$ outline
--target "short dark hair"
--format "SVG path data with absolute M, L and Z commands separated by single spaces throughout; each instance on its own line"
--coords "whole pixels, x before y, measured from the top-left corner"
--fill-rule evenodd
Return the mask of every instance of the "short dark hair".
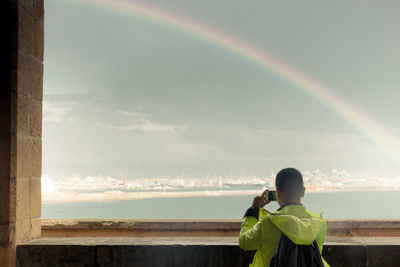
M 275 184 L 277 189 L 288 195 L 294 195 L 299 196 L 302 194 L 303 190 L 304 187 L 302 174 L 297 169 L 293 168 L 285 168 L 278 172 L 276 176 Z

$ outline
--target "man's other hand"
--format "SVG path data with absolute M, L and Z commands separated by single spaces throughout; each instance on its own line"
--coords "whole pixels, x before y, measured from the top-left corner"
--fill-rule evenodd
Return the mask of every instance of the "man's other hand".
M 254 206 L 258 208 L 262 208 L 267 204 L 271 202 L 272 201 L 267 200 L 268 192 L 268 190 L 266 190 L 259 196 L 254 197 L 253 201 L 252 206 Z

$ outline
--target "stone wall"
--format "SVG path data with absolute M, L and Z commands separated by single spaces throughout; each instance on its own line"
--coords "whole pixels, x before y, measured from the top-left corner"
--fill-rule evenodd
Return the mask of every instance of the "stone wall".
M 17 251 L 20 266 L 28 266 L 32 262 L 40 266 L 52 265 L 73 266 L 83 266 L 87 265 L 96 266 L 247 266 L 252 260 L 254 252 L 246 252 L 239 249 L 237 238 L 242 220 L 43 220 L 42 231 L 44 238 L 20 246 Z M 323 250 L 323 256 L 332 266 L 339 267 L 345 266 L 360 267 L 400 266 L 400 220 L 328 220 L 327 240 Z
M 128 238 L 44 238 L 29 242 L 18 246 L 17 250 L 18 266 L 112 266 L 169 266 L 173 267 L 182 266 L 230 266 L 248 266 L 255 252 L 244 252 L 237 246 L 237 238 L 228 237 L 188 238 L 173 238 L 169 237 L 157 238 Z M 391 267 L 400 266 L 400 238 L 333 238 L 324 246 L 323 253 L 324 258 L 334 267 L 379 267 L 386 266 Z
M 43 46 L 44 32 L 43 28 L 44 16 L 43 0 L 4 0 L 2 4 L 0 14 L 2 34 L 0 56 L 0 91 L 0 194 L 1 198 L 0 205 L 0 260 L 3 266 L 13 266 L 15 262 L 15 244 L 41 236 L 41 186 L 40 182 L 41 172 L 42 86 L 43 70 Z

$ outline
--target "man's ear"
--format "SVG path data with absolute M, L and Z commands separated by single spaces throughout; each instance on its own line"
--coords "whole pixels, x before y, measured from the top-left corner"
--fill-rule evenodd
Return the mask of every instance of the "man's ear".
M 276 188 L 277 199 L 278 198 L 282 200 L 286 197 L 285 196 L 284 193 L 280 190 Z
M 305 193 L 305 187 L 303 187 L 302 193 L 301 197 L 304 197 Z

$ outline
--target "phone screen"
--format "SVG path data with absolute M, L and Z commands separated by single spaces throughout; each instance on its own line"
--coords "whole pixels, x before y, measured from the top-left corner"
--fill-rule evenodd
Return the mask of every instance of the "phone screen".
M 268 193 L 267 200 L 271 201 L 275 201 L 277 200 L 276 195 L 276 191 L 268 191 Z

